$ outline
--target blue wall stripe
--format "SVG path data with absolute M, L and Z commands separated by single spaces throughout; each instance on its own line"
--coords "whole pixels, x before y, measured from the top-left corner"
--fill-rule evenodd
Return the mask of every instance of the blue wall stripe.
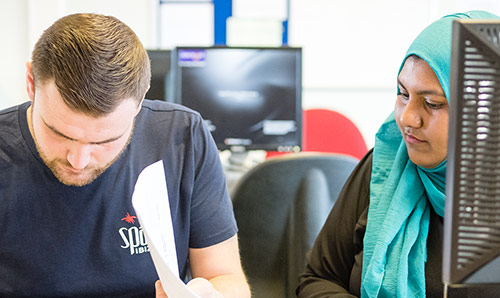
M 288 19 L 282 22 L 283 29 L 282 44 L 283 46 L 288 45 Z
M 232 0 L 214 0 L 214 45 L 226 45 L 226 21 L 232 14 Z

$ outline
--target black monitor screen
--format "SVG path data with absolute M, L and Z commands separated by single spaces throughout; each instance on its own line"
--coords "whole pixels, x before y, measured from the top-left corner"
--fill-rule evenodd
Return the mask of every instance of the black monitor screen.
M 151 81 L 150 88 L 146 94 L 145 98 L 149 99 L 160 100 L 167 100 L 168 96 L 167 94 L 168 88 L 169 75 L 171 67 L 171 50 L 147 50 L 147 52 L 151 62 Z
M 176 49 L 173 61 L 176 73 L 175 80 L 177 102 L 199 112 L 206 122 L 219 149 L 230 149 L 235 147 L 247 149 L 260 150 L 299 151 L 301 144 L 302 116 L 301 101 L 301 48 L 246 48 L 224 47 L 181 47 Z
M 464 285 L 500 284 L 500 21 L 463 20 L 453 22 L 453 42 L 450 72 L 450 117 L 448 147 L 448 156 L 443 258 L 443 282 L 449 286 Z

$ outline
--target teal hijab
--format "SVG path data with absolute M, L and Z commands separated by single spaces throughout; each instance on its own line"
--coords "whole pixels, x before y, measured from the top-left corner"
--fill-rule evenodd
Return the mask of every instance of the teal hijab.
M 423 168 L 412 163 L 409 159 L 406 147 L 392 112 L 376 134 L 370 190 L 370 200 L 364 244 L 361 297 L 425 297 L 425 265 L 427 258 L 427 240 L 431 208 L 440 216 L 444 216 L 445 192 L 446 160 L 436 167 L 431 169 Z M 448 100 L 449 98 L 449 73 L 451 53 L 452 23 L 454 19 L 474 18 L 489 19 L 498 17 L 485 11 L 472 11 L 446 16 L 436 21 L 423 30 L 411 45 L 400 68 L 401 70 L 407 57 L 414 54 L 425 60 L 434 71 Z

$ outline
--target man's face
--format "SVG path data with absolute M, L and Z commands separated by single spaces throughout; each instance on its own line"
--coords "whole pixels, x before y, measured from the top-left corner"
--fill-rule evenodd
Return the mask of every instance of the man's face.
M 28 111 L 28 121 L 30 125 L 30 130 L 42 159 L 61 183 L 68 185 L 81 186 L 89 184 L 108 168 L 120 155 L 126 147 L 132 135 L 135 117 L 140 109 L 136 101 L 132 99 L 126 99 L 110 114 L 97 118 L 73 111 L 65 104 L 54 82 L 50 81 L 36 87 L 36 92 L 29 95 L 32 100 L 32 105 Z

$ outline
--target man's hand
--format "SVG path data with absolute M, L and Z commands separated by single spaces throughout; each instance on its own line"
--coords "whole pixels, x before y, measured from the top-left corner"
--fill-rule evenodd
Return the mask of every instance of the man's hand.
M 195 293 L 201 297 L 204 298 L 223 298 L 223 295 L 215 289 L 213 285 L 207 279 L 201 278 L 197 277 L 199 278 L 195 278 L 188 282 L 187 286 Z
M 194 278 L 186 285 L 202 298 L 251 298 L 250 290 L 241 266 L 237 239 L 237 235 L 226 240 L 211 246 L 203 248 L 189 248 L 190 267 Z M 156 284 L 156 298 L 168 298 L 158 280 Z
M 162 285 L 161 284 L 160 280 L 158 280 L 155 282 L 155 286 L 156 298 L 168 298 L 168 297 L 163 289 Z
M 187 286 L 195 293 L 202 298 L 223 298 L 223 295 L 215 289 L 211 283 L 207 280 L 203 278 L 196 278 L 188 282 Z M 168 298 L 162 287 L 161 282 L 157 281 L 155 284 L 156 292 L 156 298 Z

